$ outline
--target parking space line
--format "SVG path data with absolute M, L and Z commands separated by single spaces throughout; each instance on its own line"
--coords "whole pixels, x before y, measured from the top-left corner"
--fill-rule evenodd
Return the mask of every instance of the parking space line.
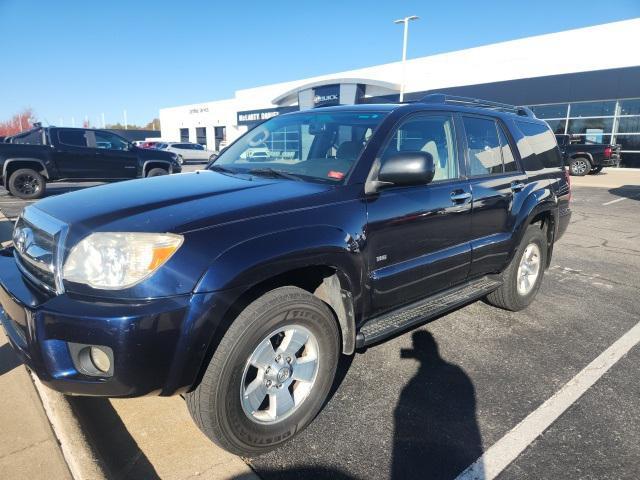
M 554 422 L 610 369 L 615 364 L 640 341 L 640 322 L 639 322 L 602 353 L 567 383 L 563 387 L 493 445 L 479 458 L 458 476 L 456 480 L 490 480 L 495 478 L 512 462 L 542 433 Z
M 629 199 L 627 198 L 618 198 L 618 199 L 607 202 L 602 204 L 603 206 L 607 206 L 615 203 L 623 201 Z

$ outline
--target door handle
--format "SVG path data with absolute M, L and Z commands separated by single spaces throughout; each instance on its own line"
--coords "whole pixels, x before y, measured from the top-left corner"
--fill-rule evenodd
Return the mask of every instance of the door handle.
M 511 190 L 514 192 L 518 192 L 524 189 L 525 188 L 525 184 L 522 182 L 512 182 L 511 185 Z
M 450 197 L 453 202 L 456 203 L 463 203 L 470 199 L 472 196 L 472 194 L 468 192 L 459 192 L 453 191 L 455 192 L 452 192 Z

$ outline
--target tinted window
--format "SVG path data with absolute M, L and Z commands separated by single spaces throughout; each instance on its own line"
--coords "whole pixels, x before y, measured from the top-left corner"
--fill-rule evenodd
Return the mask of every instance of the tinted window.
M 568 104 L 563 104 L 545 105 L 531 106 L 530 108 L 538 118 L 562 118 L 566 117 L 567 113 L 567 108 Z
M 614 116 L 616 101 L 599 101 L 597 102 L 589 102 L 571 103 L 570 117 L 583 117 Z
M 536 156 L 529 156 L 525 164 L 525 170 L 538 170 L 544 168 L 550 168 L 562 166 L 562 160 L 557 145 L 556 138 L 546 125 L 519 121 L 517 123 L 519 128 L 526 138 L 520 141 L 525 141 Z
M 434 181 L 458 178 L 458 165 L 456 154 L 454 129 L 452 118 L 448 116 L 437 116 L 419 116 L 408 120 L 397 129 L 382 155 L 382 163 L 387 158 L 400 152 L 413 152 L 420 151 L 428 153 L 433 157 L 435 168 Z
M 631 99 L 629 100 L 624 100 L 620 101 L 620 115 L 640 115 L 640 99 Z
M 189 129 L 187 128 L 181 128 L 180 131 L 180 139 L 182 142 L 186 142 L 189 141 Z
M 58 139 L 60 143 L 67 145 L 81 147 L 87 147 L 87 141 L 86 134 L 84 130 L 72 130 L 62 129 L 58 131 Z
M 517 165 L 512 151 L 506 135 L 502 127 L 498 125 L 498 131 L 500 142 L 502 154 L 502 158 L 504 166 L 504 171 L 509 172 L 519 170 Z
M 196 142 L 199 144 L 203 145 L 207 143 L 206 132 L 206 128 L 204 127 L 196 127 Z
M 636 133 L 640 132 L 640 117 L 627 117 L 625 118 L 620 118 L 617 131 L 621 133 Z
M 501 144 L 499 139 L 495 122 L 493 120 L 474 117 L 463 117 L 466 135 L 469 160 L 470 175 L 474 176 L 492 174 L 498 174 L 503 172 L 501 152 Z
M 568 133 L 573 134 L 598 133 L 611 133 L 613 126 L 613 118 L 591 118 L 589 119 L 581 119 L 569 120 Z
M 99 148 L 113 150 L 128 150 L 128 142 L 122 138 L 112 133 L 108 132 L 95 131 L 96 147 Z
M 553 131 L 554 133 L 559 134 L 564 134 L 565 130 L 566 120 L 547 120 L 546 122 L 550 127 Z
M 205 146 L 197 144 L 199 145 L 193 145 L 190 147 L 194 150 L 202 150 L 200 151 L 204 150 L 204 147 Z

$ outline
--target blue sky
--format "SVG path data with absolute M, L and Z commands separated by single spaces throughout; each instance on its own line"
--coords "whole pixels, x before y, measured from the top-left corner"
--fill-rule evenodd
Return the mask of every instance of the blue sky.
M 2 35 L 0 70 L 0 121 L 24 107 L 32 107 L 40 119 L 58 125 L 61 117 L 68 126 L 73 115 L 78 126 L 86 115 L 94 125 L 103 111 L 108 122 L 122 121 L 123 110 L 127 108 L 129 123 L 146 123 L 158 114 L 158 108 L 230 97 L 239 89 L 394 61 L 401 56 L 401 27 L 391 21 L 408 14 L 422 17 L 410 26 L 409 58 L 640 16 L 640 0 L 539 0 L 532 2 L 458 0 L 454 1 L 316 1 L 158 1 L 0 0 L 0 31 Z M 566 55 L 573 49 L 587 46 L 566 45 Z

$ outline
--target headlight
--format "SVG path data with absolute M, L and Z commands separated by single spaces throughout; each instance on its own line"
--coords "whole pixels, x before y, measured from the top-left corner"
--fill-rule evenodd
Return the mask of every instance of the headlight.
M 133 286 L 148 277 L 169 260 L 182 244 L 183 236 L 172 234 L 138 233 L 93 233 L 72 248 L 63 268 L 63 278 L 68 281 L 85 284 L 98 289 L 122 289 Z

